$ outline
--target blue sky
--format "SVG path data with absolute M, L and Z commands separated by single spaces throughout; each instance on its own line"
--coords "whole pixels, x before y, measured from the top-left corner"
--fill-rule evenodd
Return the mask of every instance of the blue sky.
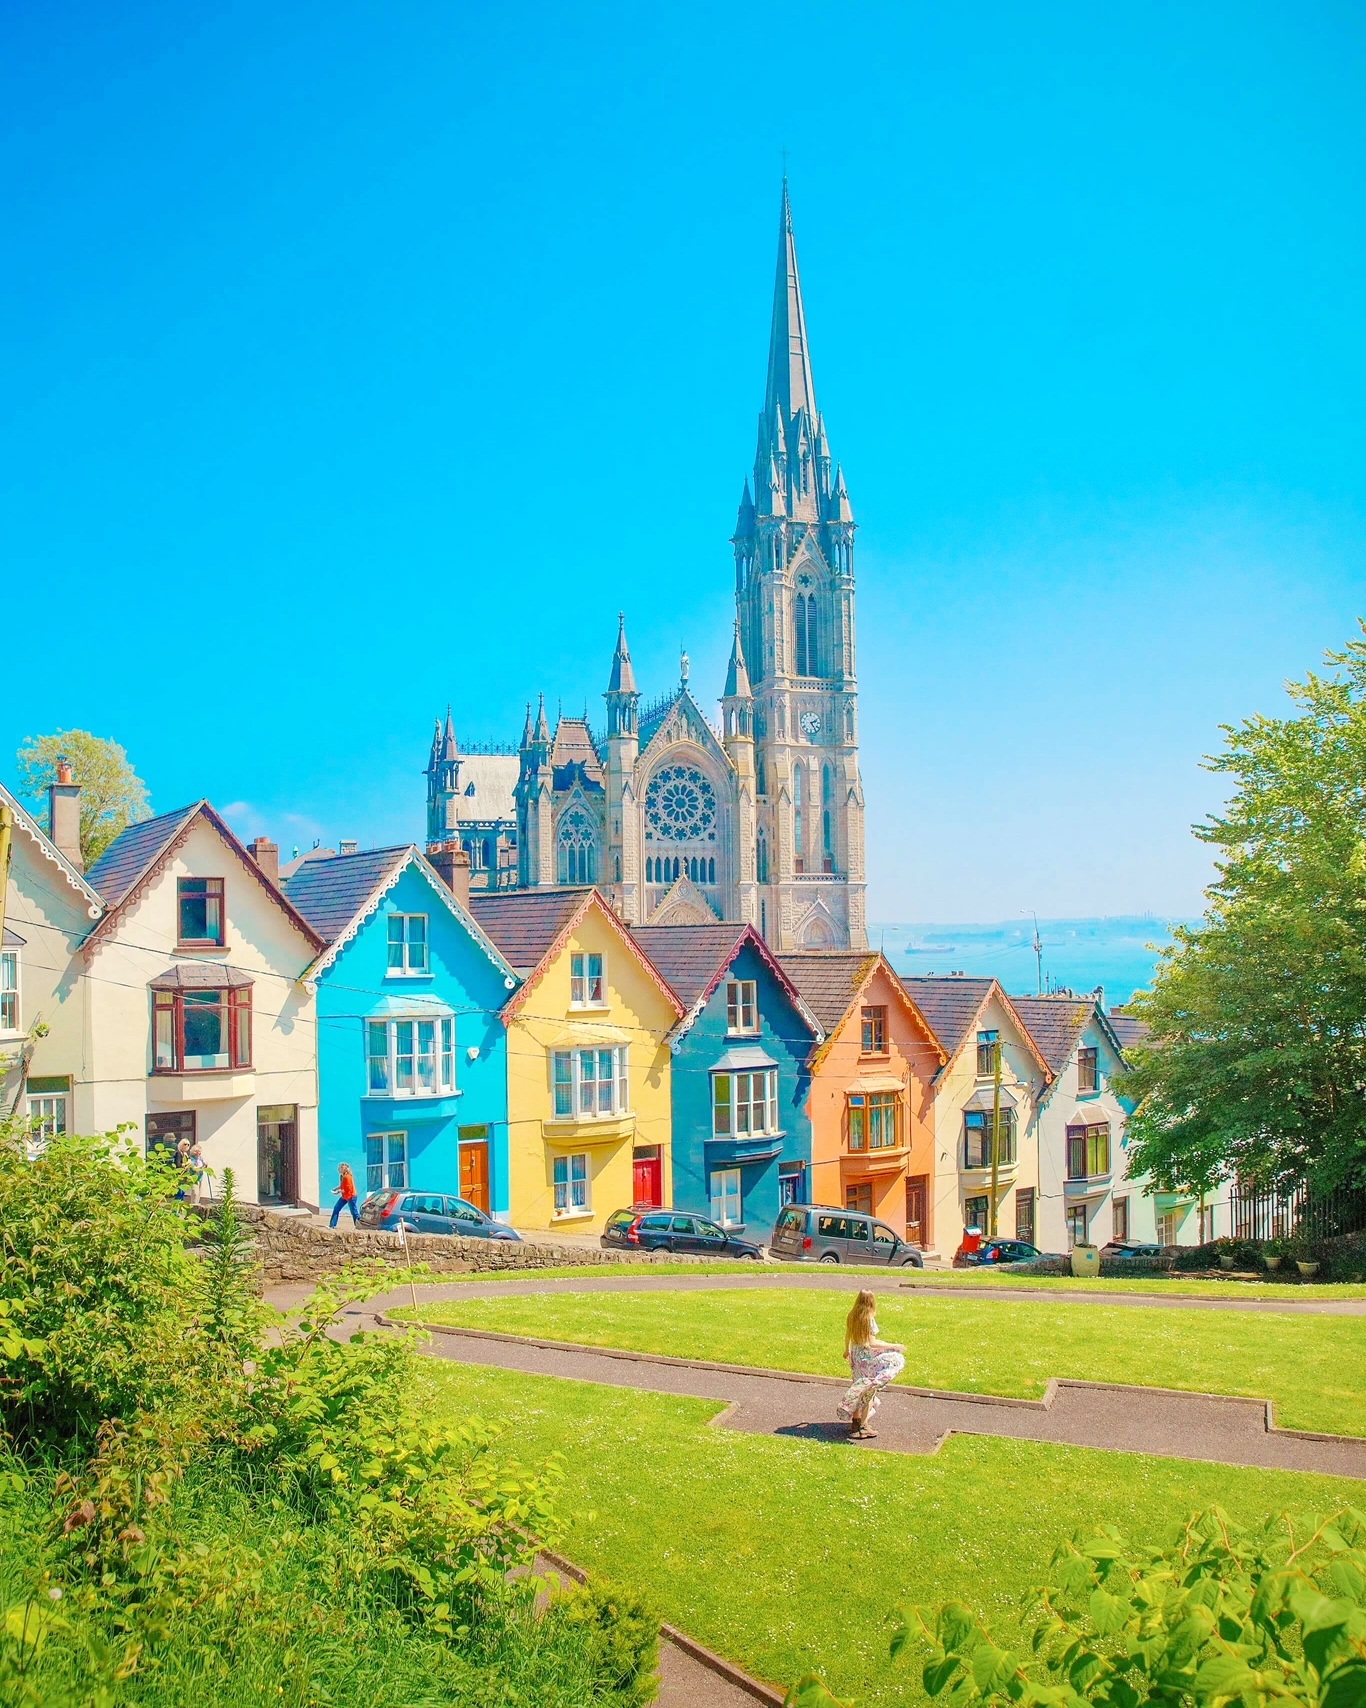
M 516 739 L 528 694 L 598 715 L 620 606 L 646 694 L 669 687 L 686 644 L 696 687 L 719 692 L 729 632 L 732 525 L 762 392 L 783 146 L 789 166 L 819 399 L 859 517 L 860 672 L 873 918 L 978 920 L 1195 910 L 1208 867 L 1186 827 L 1218 801 L 1198 763 L 1225 722 L 1281 705 L 1280 686 L 1348 637 L 1366 604 L 1365 17 L 1350 5 L 646 5 L 66 4 L 6 8 L 0 98 L 7 259 L 0 276 L 0 551 L 10 688 L 0 700 L 0 774 L 24 735 L 77 724 L 122 739 L 163 809 L 204 794 L 283 843 L 418 836 L 430 719 L 450 700 L 462 736 Z

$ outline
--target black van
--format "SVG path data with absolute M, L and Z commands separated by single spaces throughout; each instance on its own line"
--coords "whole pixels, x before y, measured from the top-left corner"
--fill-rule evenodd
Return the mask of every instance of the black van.
M 789 1205 L 779 1213 L 770 1244 L 770 1256 L 774 1259 L 797 1262 L 847 1263 L 874 1266 L 924 1267 L 920 1249 L 904 1240 L 886 1225 L 863 1213 L 824 1206 Z

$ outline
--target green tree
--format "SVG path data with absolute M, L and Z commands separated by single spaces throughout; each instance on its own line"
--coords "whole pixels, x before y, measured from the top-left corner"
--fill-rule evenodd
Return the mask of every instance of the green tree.
M 81 786 L 80 839 L 84 864 L 91 865 L 125 827 L 150 816 L 149 793 L 119 743 L 77 728 L 28 738 L 19 749 L 16 757 L 21 793 L 40 807 L 47 787 L 56 780 L 57 761 L 64 758 L 72 764 L 75 781 Z
M 1232 782 L 1227 811 L 1194 831 L 1215 849 L 1217 872 L 1200 925 L 1179 929 L 1159 965 L 1152 989 L 1137 996 L 1132 1009 L 1152 1030 L 1118 1089 L 1139 1104 L 1129 1126 L 1131 1172 L 1149 1171 L 1160 1188 L 1206 1190 L 1231 1171 L 1265 1186 L 1366 1185 L 1366 637 L 1327 657 L 1329 672 L 1287 686 L 1294 714 L 1223 727 L 1227 745 L 1207 766 Z

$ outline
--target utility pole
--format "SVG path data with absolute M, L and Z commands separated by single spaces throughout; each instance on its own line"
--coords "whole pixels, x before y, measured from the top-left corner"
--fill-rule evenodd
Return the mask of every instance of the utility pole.
M 1043 993 L 1042 950 L 1043 946 L 1038 927 L 1037 912 L 1032 914 L 1034 925 L 1034 936 L 1032 946 L 1036 955 L 1037 993 L 1041 997 Z
M 996 1238 L 998 1234 L 997 1207 L 998 1197 L 999 1147 L 1000 1110 L 1001 1106 L 1002 1045 L 999 1033 L 995 1042 L 994 1063 L 993 1117 L 991 1143 L 991 1170 L 989 1216 L 989 1237 Z

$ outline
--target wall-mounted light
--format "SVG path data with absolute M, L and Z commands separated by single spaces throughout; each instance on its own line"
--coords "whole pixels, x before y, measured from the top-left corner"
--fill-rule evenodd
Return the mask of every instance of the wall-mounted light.
M 477 1060 L 480 1054 L 479 1046 L 475 1045 L 471 1045 L 467 1047 L 467 1061 L 472 1062 Z

